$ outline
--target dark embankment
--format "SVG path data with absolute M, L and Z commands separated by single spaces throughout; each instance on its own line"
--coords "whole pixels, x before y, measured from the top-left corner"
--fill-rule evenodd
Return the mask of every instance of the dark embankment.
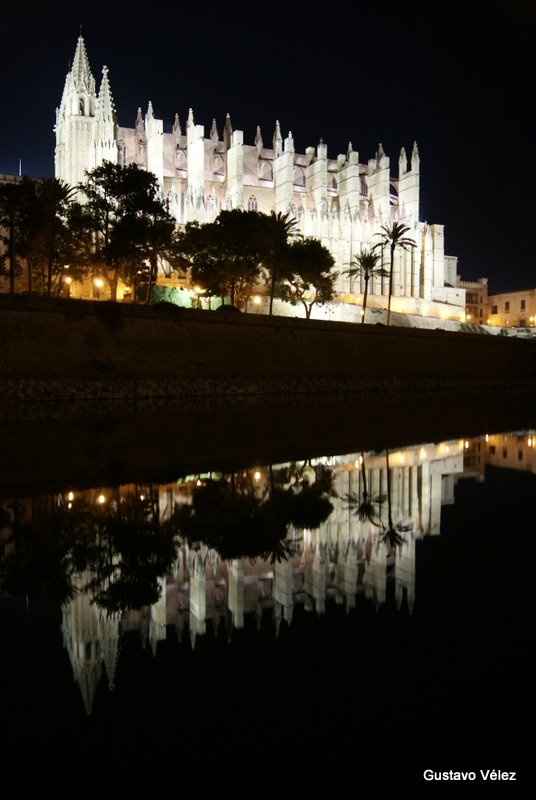
M 381 391 L 396 388 L 508 387 L 536 385 L 536 345 L 531 341 L 475 334 L 312 321 L 225 312 L 211 312 L 180 309 L 174 306 L 136 307 L 121 304 L 2 296 L 0 300 L 0 360 L 3 400 L 90 399 L 347 391 L 358 389 Z

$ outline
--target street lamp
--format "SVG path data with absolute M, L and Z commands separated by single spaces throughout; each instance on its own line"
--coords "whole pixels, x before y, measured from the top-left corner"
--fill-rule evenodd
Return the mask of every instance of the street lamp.
M 97 292 L 97 300 L 101 299 L 100 298 L 100 290 L 104 285 L 104 281 L 100 278 L 95 278 L 94 280 L 94 284 L 96 288 Z
M 254 304 L 256 307 L 256 312 L 258 315 L 259 311 L 259 307 L 261 303 L 261 298 L 259 295 L 255 295 L 253 299 Z
M 198 310 L 201 306 L 201 297 L 200 297 L 204 290 L 199 286 L 197 284 L 194 288 L 194 291 L 196 295 L 196 307 Z

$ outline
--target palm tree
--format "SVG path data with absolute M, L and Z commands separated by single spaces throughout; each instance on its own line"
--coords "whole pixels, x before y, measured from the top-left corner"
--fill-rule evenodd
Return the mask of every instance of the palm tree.
M 274 297 L 279 263 L 282 259 L 288 245 L 288 238 L 292 233 L 297 221 L 287 213 L 276 212 L 272 210 L 269 215 L 259 214 L 259 222 L 255 238 L 261 252 L 261 261 L 270 276 L 270 295 L 269 314 L 272 315 Z
M 375 247 L 388 246 L 390 250 L 390 266 L 387 317 L 387 326 L 390 322 L 391 299 L 393 290 L 394 268 L 394 256 L 397 246 L 406 251 L 411 247 L 415 247 L 416 243 L 405 235 L 410 231 L 410 227 L 400 222 L 395 221 L 391 225 L 381 226 L 381 232 L 374 235 L 380 236 L 381 240 Z
M 386 277 L 388 273 L 381 265 L 381 254 L 368 249 L 362 249 L 360 253 L 350 262 L 349 269 L 342 273 L 352 278 L 359 278 L 364 280 L 364 289 L 362 309 L 362 318 L 361 322 L 364 323 L 365 319 L 367 302 L 369 281 L 374 277 Z
M 24 232 L 28 222 L 27 215 L 31 205 L 32 199 L 35 195 L 35 184 L 25 176 L 22 180 L 17 182 L 0 184 L 0 228 L 1 232 L 0 241 L 5 247 L 5 252 L 1 258 L 0 266 L 5 259 L 8 265 L 9 287 L 9 293 L 14 295 L 16 278 L 21 270 L 19 261 L 22 256 L 21 250 L 24 239 Z
M 60 278 L 66 261 L 70 260 L 68 252 L 69 238 L 69 232 L 66 222 L 69 205 L 73 200 L 76 189 L 63 181 L 53 178 L 46 178 L 39 182 L 37 189 L 37 212 L 39 216 L 39 233 L 38 237 L 42 262 L 45 267 L 45 273 L 46 291 L 49 296 L 52 292 L 53 279 L 56 280 L 58 292 L 61 288 Z

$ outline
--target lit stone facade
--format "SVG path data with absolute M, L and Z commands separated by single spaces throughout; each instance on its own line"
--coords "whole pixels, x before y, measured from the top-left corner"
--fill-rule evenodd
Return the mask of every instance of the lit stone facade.
M 447 307 L 455 318 L 463 318 L 466 293 L 452 282 L 449 257 L 444 255 L 444 226 L 419 220 L 419 189 L 420 161 L 418 147 L 414 143 L 409 160 L 403 147 L 398 160 L 398 178 L 391 174 L 390 160 L 380 144 L 374 157 L 363 164 L 350 143 L 347 152 L 330 159 L 325 142 L 297 153 L 291 132 L 284 138 L 278 121 L 270 143 L 265 143 L 258 127 L 253 144 L 245 144 L 242 131 L 233 129 L 228 115 L 221 136 L 214 120 L 207 137 L 204 126 L 195 123 L 191 108 L 183 128 L 176 114 L 170 133 L 164 131 L 163 121 L 156 118 L 150 101 L 145 116 L 139 108 L 133 128 L 118 126 L 106 66 L 98 93 L 81 36 L 56 115 L 55 176 L 73 185 L 84 181 L 85 172 L 108 160 L 122 164 L 133 163 L 156 174 L 177 223 L 213 221 L 222 209 L 243 209 L 289 213 L 296 219 L 296 232 L 319 239 L 333 254 L 339 274 L 363 248 L 377 243 L 380 228 L 398 219 L 408 225 L 416 246 L 407 252 L 398 249 L 395 256 L 393 310 L 441 317 Z M 342 302 L 360 304 L 363 285 L 340 274 L 337 288 Z M 385 307 L 388 278 L 375 278 L 369 287 L 368 305 Z M 383 254 L 388 266 L 388 251 Z
M 494 294 L 488 297 L 489 316 L 490 324 L 494 326 L 505 327 L 533 328 L 536 324 L 536 288 L 531 288 L 523 290 Z

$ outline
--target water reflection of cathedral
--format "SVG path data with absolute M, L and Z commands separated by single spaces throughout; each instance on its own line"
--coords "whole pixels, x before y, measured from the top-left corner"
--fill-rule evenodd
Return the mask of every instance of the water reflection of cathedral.
M 454 477 L 463 472 L 464 442 L 455 441 L 432 445 L 423 445 L 385 453 L 372 453 L 313 460 L 307 468 L 311 482 L 318 466 L 329 467 L 333 476 L 333 511 L 317 530 L 287 528 L 288 557 L 281 560 L 249 556 L 224 560 L 214 549 L 201 542 L 194 544 L 181 539 L 171 571 L 160 579 L 160 599 L 151 606 L 121 614 L 104 612 L 82 588 L 89 583 L 88 576 L 80 573 L 75 580 L 77 592 L 63 607 L 63 631 L 65 644 L 87 713 L 91 713 L 97 687 L 105 671 L 109 687 L 113 688 L 121 634 L 135 629 L 156 656 L 158 642 L 166 638 L 168 627 L 174 628 L 180 641 L 188 636 L 193 647 L 210 625 L 216 635 L 223 628 L 229 638 L 233 630 L 243 628 L 247 614 L 256 620 L 258 627 L 266 614 L 270 615 L 277 633 L 282 624 L 291 624 L 295 607 L 300 604 L 308 611 L 323 614 L 329 601 L 352 610 L 360 594 L 378 608 L 392 595 L 399 609 L 403 604 L 411 614 L 415 598 L 415 555 L 417 539 L 440 533 L 441 505 L 453 502 Z M 166 519 L 178 505 L 191 503 L 192 488 L 203 479 L 197 476 L 190 481 L 158 487 L 159 518 Z M 358 516 L 357 508 L 364 491 L 370 500 L 369 514 Z M 261 467 L 254 474 L 259 487 L 268 480 Z M 384 535 L 392 523 L 396 533 L 395 543 Z M 98 491 L 97 502 L 107 501 L 106 491 Z

